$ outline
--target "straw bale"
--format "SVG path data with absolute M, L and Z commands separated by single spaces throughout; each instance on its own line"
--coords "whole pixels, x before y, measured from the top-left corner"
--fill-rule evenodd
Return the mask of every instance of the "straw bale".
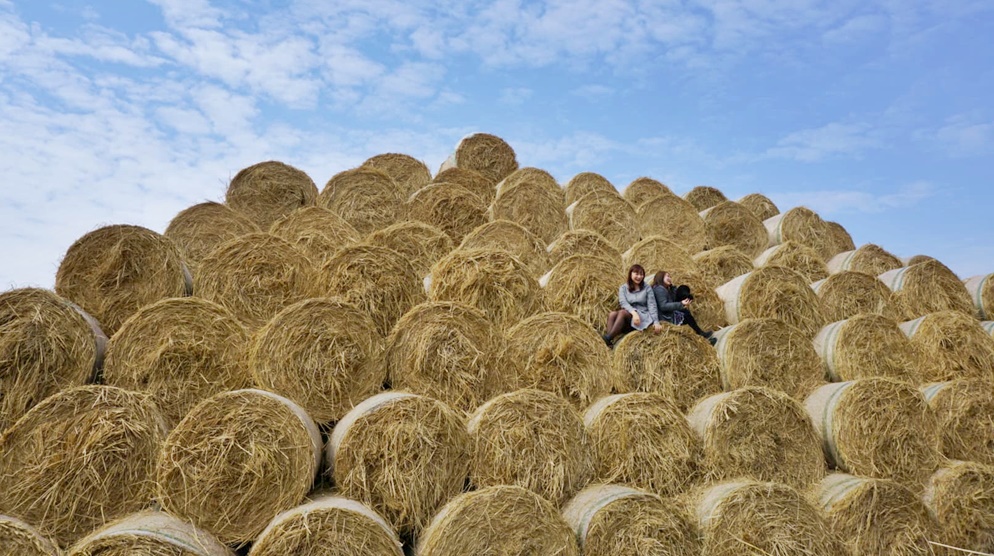
M 402 254 L 385 247 L 358 244 L 340 250 L 321 267 L 320 272 L 321 285 L 328 297 L 339 297 L 370 315 L 381 335 L 386 336 L 399 318 L 411 308 L 425 300 L 425 294 L 421 279 L 415 272 L 414 268 Z
M 0 514 L 16 516 L 36 526 L 41 533 L 66 547 L 101 524 L 144 508 L 152 497 L 155 460 L 166 433 L 165 423 L 149 396 L 108 386 L 82 386 L 62 391 L 46 399 L 30 410 L 0 436 Z
M 777 318 L 801 330 L 811 338 L 826 324 L 818 297 L 801 274 L 788 268 L 777 266 L 767 266 L 736 278 L 720 287 L 715 291 L 723 303 L 729 324 L 735 324 L 749 318 Z
M 392 388 L 433 397 L 464 413 L 471 412 L 484 402 L 494 396 L 512 389 L 513 377 L 507 373 L 501 356 L 504 346 L 504 338 L 481 310 L 463 304 L 444 302 L 426 302 L 413 308 L 399 319 L 386 341 L 386 360 L 389 382 Z
M 546 190 L 554 197 L 565 203 L 565 193 L 556 180 L 549 172 L 538 168 L 530 167 L 525 167 L 517 170 L 502 180 L 497 185 L 496 195 L 500 195 L 503 190 L 508 189 L 522 182 L 532 182 L 543 187 Z
M 695 298 L 690 308 L 700 327 L 705 330 L 715 330 L 729 324 L 724 311 L 723 303 L 717 294 L 713 284 L 698 272 L 672 272 L 671 274 L 674 284 L 689 286 Z
M 988 274 L 971 277 L 963 281 L 964 282 L 975 306 L 977 316 L 982 320 L 986 320 L 994 318 L 994 280 L 990 280 L 994 274 Z
M 578 317 L 562 312 L 547 312 L 532 316 L 511 327 L 507 333 L 507 344 L 506 361 L 518 368 L 516 387 L 532 388 L 554 393 L 570 401 L 580 411 L 596 399 L 610 393 L 613 383 L 611 375 L 611 359 L 609 350 L 596 330 Z
M 380 391 L 387 377 L 383 339 L 367 312 L 339 299 L 320 298 L 305 300 L 284 309 L 255 334 L 249 351 L 248 366 L 257 386 L 292 400 L 303 408 L 318 424 L 336 421 L 358 403 Z
M 839 470 L 858 476 L 891 479 L 919 492 L 940 461 L 938 424 L 922 393 L 909 383 L 886 378 L 868 378 L 852 381 L 827 384 L 814 391 L 805 401 L 805 407 L 821 435 L 826 458 Z
M 622 264 L 622 259 L 620 251 L 612 245 L 600 234 L 591 230 L 570 230 L 565 232 L 549 244 L 546 249 L 550 257 L 550 265 L 554 265 L 569 257 L 576 255 L 586 255 L 606 259 L 619 268 Z
M 981 324 L 983 329 L 990 335 L 994 336 L 994 321 L 982 321 Z
M 779 266 L 792 269 L 802 275 L 808 283 L 815 282 L 829 277 L 829 270 L 823 258 L 813 249 L 792 241 L 788 241 L 779 245 L 768 248 L 754 260 L 754 267 L 759 268 L 766 266 Z
M 396 533 L 384 519 L 366 506 L 356 501 L 333 495 L 323 495 L 307 503 L 277 515 L 253 544 L 248 556 L 403 556 L 402 545 Z
M 879 275 L 879 279 L 894 292 L 894 302 L 906 321 L 939 311 L 956 310 L 975 318 L 976 311 L 975 306 L 965 285 L 950 269 L 938 261 L 933 260 L 894 270 Z
M 493 200 L 496 194 L 496 183 L 476 171 L 455 167 L 444 170 L 436 175 L 430 183 L 449 183 L 461 186 L 480 197 L 484 204 L 489 205 Z
M 79 308 L 48 290 L 34 288 L 12 289 L 0 295 L 0 431 L 4 430 L 37 403 L 62 389 L 85 384 L 102 365 L 107 338 L 93 319 Z
M 223 204 L 212 202 L 205 202 L 190 207 L 180 212 L 171 220 L 163 234 L 178 246 L 186 263 L 195 278 L 199 275 L 199 267 L 203 259 L 221 244 L 243 235 L 261 232 L 260 228 L 246 216 Z
M 565 203 L 568 206 L 589 193 L 594 192 L 601 192 L 621 197 L 616 188 L 611 182 L 601 175 L 593 172 L 581 172 L 572 177 L 564 187 Z
M 374 232 L 365 238 L 364 242 L 371 245 L 389 248 L 401 254 L 414 268 L 417 276 L 424 276 L 429 273 L 432 266 L 442 257 L 454 249 L 454 244 L 449 236 L 438 228 L 422 222 L 414 221 L 404 221 Z
M 698 210 L 689 202 L 674 194 L 662 194 L 638 206 L 636 213 L 637 223 L 641 237 L 646 238 L 657 236 L 664 237 L 674 242 L 690 253 L 696 253 L 702 251 L 705 247 L 707 238 L 705 223 Z
M 836 253 L 836 240 L 826 223 L 813 211 L 804 207 L 796 207 L 785 212 L 764 220 L 764 224 L 768 231 L 770 246 L 778 245 L 787 241 L 793 241 L 813 249 L 825 260 L 831 259 Z
M 591 483 L 605 483 L 620 484 L 649 491 L 665 497 L 680 495 L 699 482 L 702 477 L 703 448 L 701 439 L 691 428 L 679 409 L 667 396 L 657 393 L 640 392 L 605 396 L 590 406 L 584 414 L 584 422 L 591 446 L 594 470 Z
M 59 556 L 61 553 L 56 545 L 50 540 L 46 538 L 32 526 L 16 518 L 10 516 L 0 515 L 0 553 L 9 556 Z
M 246 353 L 249 341 L 249 333 L 226 308 L 201 298 L 174 298 L 160 301 L 144 308 L 127 320 L 109 342 L 103 374 L 103 383 L 150 394 L 169 425 L 177 423 L 194 406 L 202 400 L 220 392 L 252 386 L 252 377 L 246 365 Z
M 688 326 L 676 326 L 664 324 L 660 334 L 642 333 L 630 333 L 615 344 L 612 365 L 616 383 L 615 388 L 616 392 L 657 392 L 674 401 L 680 411 L 686 411 L 700 399 L 722 390 L 718 358 L 715 351 L 707 340 L 693 332 Z
M 918 356 L 914 347 L 893 319 L 875 314 L 861 314 L 826 325 L 814 338 L 814 348 L 823 364 L 825 375 L 830 381 L 837 382 L 875 377 L 888 377 L 916 384 L 921 381 Z
M 317 206 L 298 210 L 275 222 L 270 229 L 270 233 L 287 241 L 298 248 L 318 265 L 329 258 L 339 249 L 359 241 L 360 237 L 354 227 L 333 211 Z
M 750 272 L 755 269 L 752 258 L 733 246 L 724 246 L 700 252 L 692 256 L 697 265 L 699 270 L 705 279 L 712 284 L 723 284 L 743 274 Z
M 982 327 L 978 321 L 957 311 L 941 311 L 899 324 L 901 328 L 908 337 L 920 360 L 921 379 L 926 382 L 935 382 L 951 380 L 959 378 L 977 378 L 985 380 L 994 380 L 994 338 Z
M 255 164 L 239 171 L 227 186 L 225 204 L 246 216 L 262 230 L 267 230 L 273 222 L 299 208 L 315 205 L 318 197 L 317 187 L 313 180 L 304 172 L 292 166 L 276 161 L 268 161 Z
M 419 221 L 438 228 L 450 236 L 454 243 L 459 244 L 467 234 L 488 221 L 487 206 L 481 198 L 464 187 L 453 183 L 435 182 L 424 187 L 411 195 L 407 203 L 408 219 L 415 221 Z
M 583 554 L 587 556 L 643 556 L 647 554 L 662 554 L 676 556 L 698 556 L 702 553 L 698 530 L 682 507 L 653 494 L 618 485 L 598 485 L 587 488 L 571 500 L 563 509 L 563 516 L 576 533 Z
M 722 383 L 725 390 L 732 390 L 750 386 L 761 386 L 775 389 L 801 400 L 814 389 L 826 382 L 821 360 L 805 333 L 785 322 L 771 318 L 746 319 L 716 332 L 717 342 L 715 346 L 720 366 Z
M 750 210 L 761 222 L 780 213 L 779 209 L 771 199 L 764 195 L 759 193 L 752 193 L 744 196 L 736 201 L 736 202 Z
M 436 516 L 419 540 L 416 552 L 417 556 L 519 556 L 525 553 L 537 555 L 580 556 L 580 550 L 573 531 L 554 505 L 532 492 L 518 486 L 501 485 L 462 494 L 452 499 Z
M 373 156 L 362 163 L 361 167 L 371 167 L 379 170 L 387 174 L 401 190 L 405 198 L 430 182 L 432 178 L 431 172 L 425 163 L 407 154 L 391 153 L 386 153 Z
M 191 524 L 163 512 L 155 511 L 145 511 L 132 514 L 92 532 L 68 550 L 67 556 L 234 556 L 234 552 L 208 533 Z
M 461 249 L 490 248 L 499 248 L 508 251 L 522 262 L 536 278 L 548 271 L 551 266 L 550 258 L 543 240 L 519 224 L 506 220 L 496 220 L 481 225 L 465 236 L 459 247 Z
M 909 266 L 920 263 L 925 262 L 937 260 L 933 257 L 927 255 L 920 254 L 909 257 L 900 258 L 904 266 Z
M 419 534 L 445 502 L 462 491 L 468 474 L 470 450 L 470 440 L 460 416 L 442 402 L 426 397 L 403 392 L 393 391 L 376 395 L 359 404 L 336 425 L 327 446 L 327 460 L 332 468 L 333 479 L 340 494 L 364 503 L 384 518 L 399 534 Z
M 876 314 L 896 320 L 901 316 L 893 300 L 893 293 L 884 283 L 872 275 L 851 271 L 844 271 L 810 284 L 820 301 L 824 317 L 828 323 L 847 319 L 860 314 Z
M 857 249 L 840 252 L 828 261 L 828 269 L 833 275 L 842 271 L 856 271 L 875 276 L 903 267 L 902 261 L 876 244 L 864 244 Z
M 786 485 L 753 481 L 738 481 L 718 484 L 698 492 L 693 509 L 703 537 L 703 556 L 848 556 L 848 551 L 817 510 L 794 489 Z
M 165 511 L 210 532 L 225 544 L 243 545 L 255 539 L 275 514 L 293 507 L 300 503 L 311 488 L 321 460 L 321 436 L 315 423 L 298 405 L 278 395 L 260 390 L 236 390 L 215 395 L 201 402 L 170 432 L 158 457 L 156 498 Z
M 614 246 L 621 250 L 625 250 L 638 241 L 640 234 L 635 209 L 630 203 L 615 193 L 611 194 L 594 191 L 585 195 L 568 206 L 566 210 L 569 220 L 569 225 L 571 230 L 586 229 L 598 232 Z
M 693 188 L 684 195 L 684 198 L 693 205 L 700 212 L 717 205 L 728 200 L 726 196 L 721 191 L 714 187 L 701 185 Z
M 994 443 L 994 400 L 991 396 L 991 386 L 987 381 L 972 379 L 959 379 L 951 381 L 928 384 L 920 388 L 938 420 L 940 433 L 940 450 L 942 454 L 952 459 L 973 461 L 990 465 L 994 463 L 994 453 L 990 450 Z
M 408 195 L 387 173 L 373 167 L 365 166 L 342 171 L 332 176 L 321 191 L 317 199 L 317 205 L 335 212 L 351 225 L 362 236 L 405 219 Z
M 708 249 L 729 245 L 736 247 L 744 253 L 751 256 L 758 256 L 767 246 L 768 238 L 765 226 L 750 210 L 732 201 L 723 201 L 699 213 L 705 224 L 706 245 Z
M 192 288 L 192 280 L 175 243 L 154 231 L 139 226 L 114 225 L 100 228 L 81 237 L 69 248 L 59 266 L 55 282 L 55 293 L 78 305 L 97 320 L 106 334 L 111 336 L 128 317 L 142 307 L 164 298 L 188 295 Z
M 822 478 L 826 470 L 820 439 L 802 405 L 783 392 L 765 387 L 749 386 L 728 392 L 713 395 L 700 401 L 688 414 L 687 419 L 691 426 L 703 440 L 703 467 L 708 481 L 719 481 L 743 477 L 786 484 L 801 489 Z
M 573 255 L 562 260 L 540 279 L 543 289 L 546 310 L 574 314 L 599 332 L 604 332 L 606 316 L 618 306 L 618 286 L 625 280 L 620 265 L 597 256 L 583 255 Z
M 834 246 L 833 249 L 836 254 L 841 252 L 856 249 L 855 245 L 850 235 L 842 225 L 833 221 L 824 221 L 829 231 Z
M 245 235 L 225 243 L 204 259 L 197 285 L 197 295 L 226 307 L 239 321 L 251 330 L 257 329 L 285 307 L 316 294 L 315 279 L 316 270 L 312 261 L 302 252 L 285 240 L 267 233 Z
M 455 167 L 472 170 L 480 173 L 496 184 L 519 168 L 514 150 L 509 144 L 499 137 L 483 133 L 476 133 L 465 137 L 458 143 L 455 150 L 440 168 L 440 172 Z
M 904 556 L 930 556 L 935 554 L 929 541 L 938 541 L 941 533 L 938 524 L 922 501 L 914 492 L 891 480 L 862 478 L 843 473 L 834 473 L 825 477 L 811 492 L 812 501 L 825 517 L 836 536 L 844 542 L 851 553 L 855 555 Z
M 655 198 L 672 192 L 666 185 L 659 181 L 648 177 L 639 177 L 628 184 L 622 193 L 622 196 L 637 209 L 643 204 Z
M 567 230 L 568 224 L 564 201 L 560 198 L 553 195 L 539 184 L 529 181 L 525 181 L 502 189 L 501 194 L 495 197 L 489 208 L 489 216 L 491 220 L 508 220 L 518 223 L 548 243 L 554 240 Z
M 686 249 L 668 238 L 661 236 L 650 236 L 642 239 L 622 254 L 622 266 L 626 268 L 634 264 L 641 264 L 646 270 L 648 276 L 659 270 L 664 270 L 670 273 L 675 285 L 686 273 L 700 274 L 700 269 L 697 263 Z
M 432 301 L 450 301 L 464 303 L 482 310 L 490 321 L 500 329 L 506 328 L 539 311 L 543 304 L 543 294 L 536 279 L 532 277 L 523 263 L 506 251 L 499 249 L 457 249 L 436 263 L 432 270 L 429 296 Z
M 949 550 L 949 554 L 956 554 L 966 550 L 988 553 L 994 552 L 994 470 L 991 466 L 973 462 L 952 461 L 940 468 L 930 479 L 923 498 L 925 504 L 936 519 L 944 534 L 946 543 L 956 547 L 958 551 Z

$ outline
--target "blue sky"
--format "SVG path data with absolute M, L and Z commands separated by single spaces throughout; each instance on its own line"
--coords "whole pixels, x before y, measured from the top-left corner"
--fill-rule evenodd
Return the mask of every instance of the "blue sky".
M 59 260 L 76 238 L 104 224 L 140 224 L 161 232 L 177 211 L 203 200 L 222 200 L 227 182 L 240 168 L 265 160 L 282 160 L 307 172 L 320 187 L 334 174 L 381 152 L 404 152 L 422 160 L 435 172 L 463 135 L 479 130 L 500 135 L 515 148 L 520 165 L 547 169 L 563 183 L 582 170 L 601 173 L 620 189 L 637 176 L 652 176 L 680 194 L 701 183 L 718 187 L 732 200 L 756 191 L 768 195 L 784 210 L 803 204 L 847 227 L 857 244 L 875 243 L 901 257 L 922 253 L 941 259 L 962 277 L 994 271 L 994 221 L 991 217 L 994 178 L 994 2 L 966 0 L 586 0 L 524 1 L 294 0 L 0 1 L 0 288 L 29 285 L 52 286 Z

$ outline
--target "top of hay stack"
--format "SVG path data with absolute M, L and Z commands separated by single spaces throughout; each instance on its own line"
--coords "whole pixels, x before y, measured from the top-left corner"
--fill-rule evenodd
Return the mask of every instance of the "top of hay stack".
M 502 180 L 497 186 L 496 194 L 499 195 L 503 190 L 508 189 L 522 182 L 529 181 L 541 186 L 549 192 L 552 196 L 565 202 L 565 193 L 556 180 L 549 172 L 538 168 L 530 167 L 525 167 L 515 171 Z
M 455 167 L 472 170 L 480 173 L 496 184 L 519 168 L 514 150 L 509 144 L 498 136 L 482 133 L 476 133 L 463 138 L 457 146 L 455 151 L 441 166 L 440 173 L 450 168 Z
M 570 179 L 564 187 L 565 193 L 565 201 L 566 205 L 570 205 L 589 193 L 594 192 L 600 192 L 620 196 L 616 188 L 611 182 L 601 175 L 593 172 L 581 172 Z
M 743 196 L 737 202 L 751 211 L 762 221 L 763 221 L 780 213 L 779 209 L 769 198 L 762 194 L 758 193 L 754 193 Z
M 703 211 L 729 199 L 717 188 L 709 186 L 700 185 L 693 188 L 684 195 L 684 198 L 693 205 L 699 211 Z
M 185 209 L 176 215 L 170 222 L 163 235 L 172 240 L 178 245 L 183 255 L 184 260 L 190 267 L 191 272 L 196 276 L 200 262 L 212 251 L 225 242 L 240 236 L 261 231 L 258 225 L 246 216 L 225 205 L 214 202 L 204 202 Z
M 249 218 L 262 230 L 267 230 L 273 222 L 299 208 L 314 205 L 318 196 L 317 188 L 313 180 L 302 171 L 292 166 L 276 161 L 267 161 L 250 166 L 239 171 L 231 181 L 226 192 L 226 204 Z
M 407 196 L 388 174 L 373 167 L 365 166 L 340 172 L 329 179 L 317 198 L 317 204 L 336 213 L 354 227 L 359 234 L 364 235 L 385 227 L 405 218 Z
M 747 208 L 737 203 L 730 201 L 722 201 L 704 210 L 700 214 L 705 223 L 705 234 L 708 249 L 729 245 L 734 246 L 748 255 L 757 256 L 767 247 L 768 239 L 766 230 L 762 222 Z
M 883 273 L 877 277 L 894 292 L 893 299 L 904 320 L 914 319 L 937 311 L 956 310 L 975 318 L 976 310 L 964 283 L 947 267 L 937 260 L 930 260 Z
M 621 195 L 633 205 L 636 209 L 645 203 L 659 196 L 672 192 L 665 184 L 649 177 L 639 177 L 628 184 Z
M 375 168 L 387 174 L 403 192 L 405 198 L 431 181 L 432 177 L 430 170 L 424 162 L 420 161 L 409 155 L 394 153 L 387 153 L 374 156 L 363 162 L 361 166 Z

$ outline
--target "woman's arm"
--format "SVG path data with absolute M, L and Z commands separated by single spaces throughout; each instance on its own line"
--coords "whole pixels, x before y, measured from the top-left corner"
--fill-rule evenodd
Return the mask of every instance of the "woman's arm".
M 663 302 L 657 304 L 657 311 L 668 313 L 673 311 L 682 309 L 684 306 L 682 302 L 672 301 L 672 296 L 670 291 L 662 285 L 653 286 L 654 292 L 660 292 L 660 298 Z
M 636 313 L 635 308 L 631 304 L 627 297 L 627 284 L 622 284 L 619 289 L 619 303 L 621 307 L 630 313 Z

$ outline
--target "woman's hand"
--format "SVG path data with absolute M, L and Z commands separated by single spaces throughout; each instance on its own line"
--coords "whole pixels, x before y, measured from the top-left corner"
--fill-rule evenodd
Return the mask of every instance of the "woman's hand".
M 692 301 L 691 299 L 687 298 L 688 299 L 683 299 L 681 302 L 684 307 L 689 307 Z
M 661 323 L 658 322 L 653 324 L 653 332 L 657 334 L 661 333 L 662 329 L 663 328 Z
M 640 326 L 641 320 L 641 319 L 637 311 L 632 311 L 632 316 L 631 323 L 633 327 L 637 327 Z

